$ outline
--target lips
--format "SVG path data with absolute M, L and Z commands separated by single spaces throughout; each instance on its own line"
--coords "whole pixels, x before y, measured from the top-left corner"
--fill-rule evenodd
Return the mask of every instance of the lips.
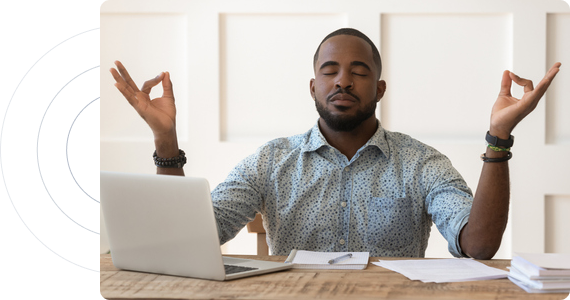
M 338 93 L 333 95 L 333 96 L 329 98 L 329 102 L 335 105 L 340 106 L 348 106 L 352 105 L 358 101 L 355 97 L 349 94 L 343 93 Z
M 333 102 L 336 101 L 347 101 L 356 102 L 357 100 L 352 96 L 348 94 L 341 93 L 337 93 L 330 98 L 329 101 Z

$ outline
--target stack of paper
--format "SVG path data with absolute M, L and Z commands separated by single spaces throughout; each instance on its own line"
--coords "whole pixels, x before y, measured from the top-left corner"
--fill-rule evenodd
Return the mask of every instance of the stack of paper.
M 381 260 L 372 264 L 374 264 L 402 274 L 412 280 L 419 280 L 423 282 L 434 282 L 438 283 L 447 282 L 456 282 L 507 278 L 508 271 L 490 267 L 471 259 L 424 259 L 422 260 Z
M 570 254 L 564 254 L 549 253 L 545 254 L 518 254 L 512 259 L 509 279 L 529 293 L 570 293 Z
M 286 263 L 293 263 L 293 268 L 308 269 L 365 269 L 368 264 L 369 256 L 369 252 L 318 252 L 293 249 L 285 262 Z M 328 262 L 338 258 L 341 258 L 338 262 L 330 263 Z

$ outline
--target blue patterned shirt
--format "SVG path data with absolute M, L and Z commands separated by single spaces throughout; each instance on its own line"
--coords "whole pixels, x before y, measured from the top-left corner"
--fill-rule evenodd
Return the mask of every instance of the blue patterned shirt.
M 333 252 L 356 251 L 367 251 L 373 256 L 424 257 L 432 222 L 447 240 L 450 253 L 458 257 L 463 255 L 459 245 L 459 233 L 468 220 L 473 198 L 471 191 L 447 158 L 436 150 L 406 135 L 385 130 L 380 126 L 368 142 L 358 150 L 351 160 L 327 143 L 317 124 L 304 134 L 273 140 L 259 148 L 256 153 L 241 161 L 230 173 L 226 180 L 211 191 L 221 244 L 233 238 L 259 211 L 263 216 L 263 224 L 267 233 L 267 239 L 272 255 L 287 255 L 293 249 Z

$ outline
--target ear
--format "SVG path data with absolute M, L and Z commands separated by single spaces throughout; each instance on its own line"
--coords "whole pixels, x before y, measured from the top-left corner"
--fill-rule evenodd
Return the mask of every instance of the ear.
M 315 80 L 316 79 L 312 78 L 310 80 L 310 90 L 311 98 L 312 96 L 313 100 L 317 100 L 315 98 L 315 88 L 314 84 Z
M 377 102 L 379 102 L 383 97 L 386 90 L 386 82 L 383 80 L 379 80 L 377 83 Z

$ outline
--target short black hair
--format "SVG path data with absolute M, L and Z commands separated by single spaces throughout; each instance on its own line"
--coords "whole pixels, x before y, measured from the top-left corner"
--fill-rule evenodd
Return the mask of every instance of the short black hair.
M 339 35 L 348 35 L 358 37 L 365 41 L 371 46 L 372 50 L 373 60 L 376 65 L 378 72 L 378 78 L 379 80 L 382 70 L 382 66 L 380 54 L 377 48 L 374 44 L 365 34 L 358 30 L 353 28 L 341 28 L 329 34 L 322 40 L 317 49 L 314 55 L 313 62 L 314 67 L 316 68 L 316 64 L 321 46 L 325 41 L 332 37 Z

